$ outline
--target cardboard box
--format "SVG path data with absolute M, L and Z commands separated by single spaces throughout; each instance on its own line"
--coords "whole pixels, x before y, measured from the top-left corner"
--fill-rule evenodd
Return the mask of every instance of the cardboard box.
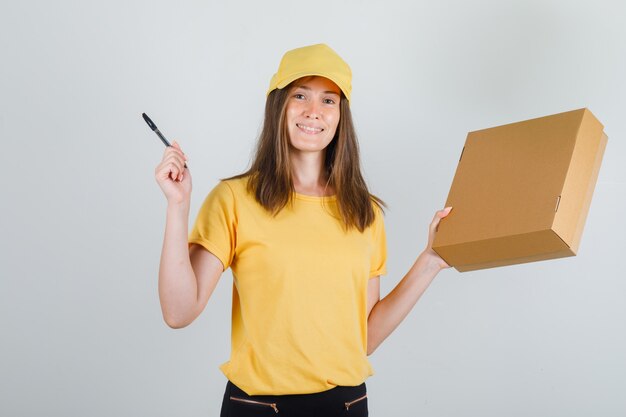
M 440 224 L 434 240 L 433 249 L 450 265 L 460 272 L 576 255 L 598 175 L 607 140 L 602 125 L 587 108 L 468 133 L 445 207 L 452 206 L 452 211 Z

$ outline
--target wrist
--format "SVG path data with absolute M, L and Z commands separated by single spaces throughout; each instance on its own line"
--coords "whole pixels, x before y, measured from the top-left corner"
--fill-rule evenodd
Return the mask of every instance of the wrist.
M 190 209 L 190 202 L 188 201 L 180 201 L 178 202 L 168 201 L 167 208 L 167 212 L 170 213 L 174 213 L 178 214 L 180 213 L 184 214 L 188 214 Z
M 420 255 L 424 263 L 424 267 L 428 269 L 437 273 L 444 269 L 446 265 L 442 258 L 431 248 L 426 248 Z

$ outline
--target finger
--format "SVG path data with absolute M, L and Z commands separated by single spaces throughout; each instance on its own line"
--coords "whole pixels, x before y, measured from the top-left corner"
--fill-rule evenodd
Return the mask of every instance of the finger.
M 172 155 L 173 159 L 172 161 L 176 164 L 177 170 L 177 175 L 172 177 L 176 181 L 182 181 L 184 176 L 185 169 L 187 169 L 186 163 L 184 162 L 188 159 L 186 157 L 178 155 Z
M 169 174 L 164 177 L 166 178 L 171 172 L 171 179 L 176 180 L 178 175 L 184 170 L 184 164 L 179 156 L 173 155 L 165 160 L 162 164 Z
M 173 155 L 177 155 L 183 163 L 184 164 L 188 159 L 188 158 L 180 149 L 172 148 L 172 153 Z
M 186 162 L 187 163 L 189 159 L 186 155 L 183 154 L 179 155 L 179 161 L 181 162 L 182 168 L 181 166 L 181 171 L 185 171 L 183 170 L 187 168 Z
M 166 180 L 170 179 L 174 180 L 178 172 L 178 169 L 174 163 L 170 162 L 166 162 L 161 164 L 157 168 L 157 178 L 162 180 Z
M 182 162 L 178 159 L 171 159 L 163 164 L 164 166 L 165 178 L 170 178 L 174 181 L 178 180 L 180 175 L 184 170 Z
M 169 146 L 168 148 L 167 146 L 164 152 L 164 157 L 168 155 L 179 155 L 182 157 L 186 156 L 185 155 L 182 151 L 182 150 L 173 146 Z
M 183 149 L 178 148 L 178 151 L 179 149 L 181 156 L 185 159 L 183 160 L 188 161 L 188 157 L 187 156 L 182 150 Z
M 452 208 L 453 207 L 446 207 L 445 209 L 439 210 L 436 212 L 434 217 L 431 223 L 430 230 L 436 232 L 440 223 L 441 219 L 445 218 L 450 212 Z
M 177 151 L 178 151 L 182 152 L 182 148 L 181 148 L 179 143 L 175 140 L 168 146 L 166 146 L 166 150 Z
M 174 162 L 170 162 L 167 166 L 167 168 L 169 172 L 169 177 L 174 181 L 175 181 L 180 171 L 179 172 L 179 168 Z
M 176 181 L 182 181 L 184 172 L 184 163 L 183 165 L 179 167 L 179 170 L 177 176 L 175 178 Z
M 181 165 L 185 164 L 183 163 L 188 159 L 183 155 L 181 155 L 175 152 L 171 152 L 164 156 L 163 160 L 164 162 L 175 161 L 180 162 Z
M 184 163 L 181 163 L 177 165 L 177 172 L 175 177 L 173 178 L 177 181 L 182 181 L 185 169 Z
M 185 163 L 188 159 L 175 140 L 173 145 L 166 148 L 160 166 L 156 169 L 162 172 L 159 173 L 159 178 L 168 179 L 175 181 L 182 181 L 184 175 Z
M 182 149 L 176 140 L 172 143 L 172 145 L 171 147 L 179 151 L 180 151 L 180 153 L 184 155 L 184 151 L 183 153 Z

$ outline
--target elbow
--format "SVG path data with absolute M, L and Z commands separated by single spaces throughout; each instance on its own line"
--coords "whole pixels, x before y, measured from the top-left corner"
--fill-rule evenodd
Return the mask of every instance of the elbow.
M 189 324 L 187 323 L 178 322 L 176 321 L 167 320 L 165 321 L 168 326 L 169 327 L 173 329 L 181 329 L 187 326 Z
M 193 322 L 197 315 L 193 311 L 186 308 L 182 309 L 175 306 L 168 305 L 161 301 L 161 311 L 163 319 L 167 326 L 173 329 L 180 329 L 186 327 Z
M 187 322 L 175 317 L 164 316 L 164 320 L 168 327 L 172 328 L 173 329 L 180 329 L 185 327 L 189 325 L 191 323 Z

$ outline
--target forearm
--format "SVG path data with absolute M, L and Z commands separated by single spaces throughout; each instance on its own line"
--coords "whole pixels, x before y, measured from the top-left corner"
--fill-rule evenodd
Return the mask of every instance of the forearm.
M 385 297 L 376 303 L 371 312 L 368 319 L 368 355 L 372 353 L 397 327 L 408 314 L 428 287 L 441 268 L 426 252 L 422 252 L 408 272 L 393 290 Z
M 163 316 L 168 326 L 176 328 L 183 327 L 192 322 L 197 302 L 197 281 L 190 260 L 188 244 L 188 225 L 189 203 L 168 204 L 164 239 L 160 263 L 158 289 Z

